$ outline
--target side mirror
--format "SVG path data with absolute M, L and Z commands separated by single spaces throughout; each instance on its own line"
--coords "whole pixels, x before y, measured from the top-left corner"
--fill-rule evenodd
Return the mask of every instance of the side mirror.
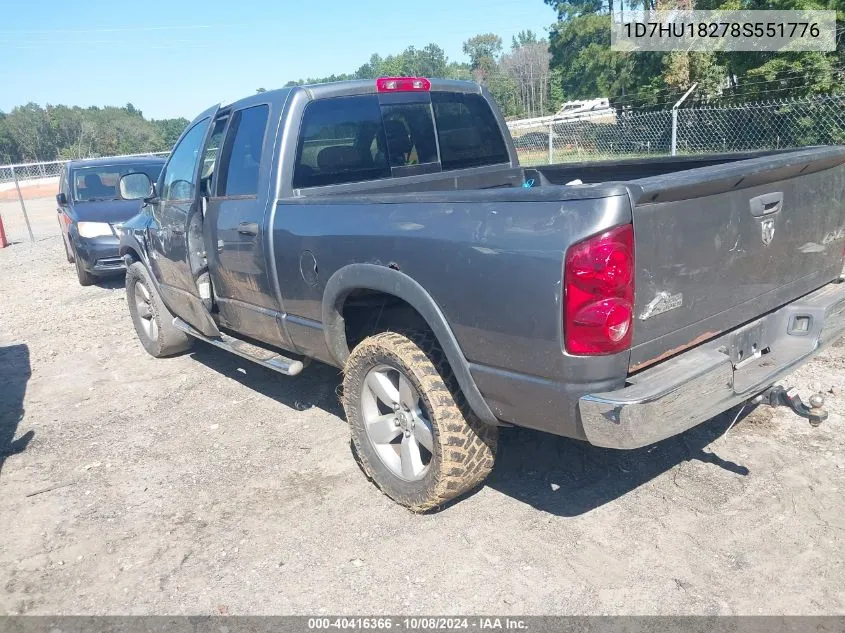
M 119 184 L 120 195 L 122 199 L 130 200 L 143 199 L 149 197 L 153 194 L 153 185 L 151 180 L 147 174 L 141 172 L 123 175 L 120 179 Z
M 56 195 L 56 199 L 57 203 L 59 206 L 63 206 L 67 205 L 67 197 L 65 193 L 61 192 Z

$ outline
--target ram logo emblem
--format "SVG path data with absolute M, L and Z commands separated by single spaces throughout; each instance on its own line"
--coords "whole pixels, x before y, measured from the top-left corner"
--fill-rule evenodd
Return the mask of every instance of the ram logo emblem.
M 762 241 L 765 246 L 768 246 L 772 241 L 774 236 L 775 230 L 775 222 L 774 218 L 762 220 L 761 225 Z

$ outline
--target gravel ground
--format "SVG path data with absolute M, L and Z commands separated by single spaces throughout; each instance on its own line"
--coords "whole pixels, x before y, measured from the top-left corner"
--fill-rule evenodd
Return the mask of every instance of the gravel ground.
M 285 378 L 201 344 L 190 355 L 155 361 L 143 351 L 132 329 L 121 280 L 82 289 L 64 256 L 50 199 L 28 204 L 38 242 L 17 242 L 0 254 L 0 614 L 317 614 L 321 613 L 674 614 L 845 614 L 845 441 L 843 437 L 845 346 L 834 347 L 786 379 L 806 396 L 812 388 L 828 391 L 829 421 L 817 429 L 782 409 L 757 408 L 721 438 L 735 411 L 654 447 L 616 453 L 532 431 L 504 431 L 498 463 L 486 487 L 434 515 L 416 516 L 393 504 L 366 480 L 351 457 L 348 431 L 335 394 L 338 371 L 314 364 L 297 378 Z M 4 219 L 15 211 L 2 205 Z

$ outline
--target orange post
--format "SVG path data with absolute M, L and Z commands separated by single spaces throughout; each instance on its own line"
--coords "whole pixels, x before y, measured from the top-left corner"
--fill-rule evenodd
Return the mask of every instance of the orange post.
M 2 219 L 2 216 L 0 216 L 0 248 L 4 248 L 8 246 L 8 244 Z

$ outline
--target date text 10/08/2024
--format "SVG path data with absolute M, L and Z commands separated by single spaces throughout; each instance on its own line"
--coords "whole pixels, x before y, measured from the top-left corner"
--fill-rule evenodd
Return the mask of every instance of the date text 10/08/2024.
M 470 629 L 485 630 L 519 630 L 524 631 L 528 629 L 527 623 L 520 619 L 492 617 L 466 618 L 408 617 L 399 618 L 383 617 L 371 618 L 361 617 L 339 618 L 327 618 L 308 618 L 308 630 L 352 629 L 357 630 L 363 629 L 382 630 L 398 629 L 415 630 L 466 630 Z

